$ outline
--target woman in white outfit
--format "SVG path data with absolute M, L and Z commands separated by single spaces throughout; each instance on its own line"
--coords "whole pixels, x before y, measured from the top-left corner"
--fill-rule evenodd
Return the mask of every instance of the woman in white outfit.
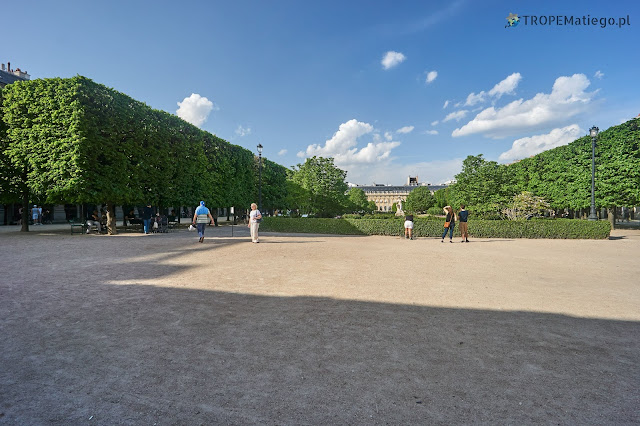
M 259 227 L 259 221 L 263 218 L 255 203 L 251 203 L 251 210 L 249 218 L 249 225 L 251 235 L 252 243 L 259 243 L 258 231 Z

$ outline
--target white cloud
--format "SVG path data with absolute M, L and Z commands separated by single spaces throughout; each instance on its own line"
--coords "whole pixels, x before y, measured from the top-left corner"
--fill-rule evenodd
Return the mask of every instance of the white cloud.
M 448 106 L 450 102 L 449 100 L 446 100 L 443 106 L 443 109 L 446 109 Z
M 522 78 L 521 73 L 513 73 L 503 80 L 495 85 L 488 93 L 490 96 L 494 96 L 499 98 L 505 94 L 514 94 L 515 90 Z
M 573 124 L 562 128 L 553 129 L 549 134 L 536 135 L 515 140 L 512 145 L 511 149 L 503 153 L 499 157 L 499 161 L 510 161 L 522 159 L 559 146 L 566 145 L 584 135 L 585 131 L 581 129 L 577 124 Z
M 429 84 L 434 81 L 437 77 L 438 74 L 437 71 L 431 71 L 427 73 L 426 82 L 428 84 Z
M 550 94 L 539 93 L 529 100 L 520 99 L 512 102 L 501 108 L 490 107 L 483 110 L 472 120 L 465 125 L 453 131 L 452 136 L 457 137 L 480 133 L 491 137 L 498 138 L 517 134 L 526 131 L 533 131 L 559 124 L 584 111 L 592 100 L 596 92 L 584 92 L 591 83 L 584 74 L 576 74 L 570 77 L 563 76 L 556 79 Z
M 404 126 L 396 131 L 397 133 L 406 134 L 407 134 L 413 131 L 414 130 L 414 126 Z
M 446 122 L 452 120 L 460 121 L 462 119 L 467 115 L 468 111 L 466 110 L 461 110 L 450 113 L 441 121 Z
M 430 123 L 432 124 L 430 125 L 435 126 L 439 124 L 439 122 L 440 121 L 436 120 Z
M 393 137 L 392 133 L 390 132 L 385 132 L 384 134 L 384 138 L 388 141 L 392 141 Z
M 179 107 L 176 113 L 182 119 L 196 126 L 200 127 L 207 119 L 211 111 L 215 109 L 218 110 L 214 103 L 209 100 L 205 97 L 203 97 L 198 94 L 192 93 L 189 97 L 184 98 L 184 101 L 176 103 Z
M 478 103 L 481 103 L 485 101 L 486 97 L 486 93 L 483 91 L 479 92 L 476 96 L 476 94 L 472 92 L 468 96 L 464 105 L 467 106 L 472 106 Z
M 237 129 L 236 128 L 235 133 L 241 137 L 243 137 L 251 134 L 251 128 L 243 128 L 240 124 Z
M 284 149 L 280 150 L 277 154 L 278 156 L 282 156 L 286 154 L 287 154 L 288 150 L 287 152 L 287 149 Z
M 428 130 L 424 132 L 425 134 L 432 135 L 438 135 L 439 132 L 436 130 Z
M 309 145 L 305 151 L 297 154 L 301 158 L 316 156 L 333 157 L 337 166 L 346 170 L 353 174 L 363 170 L 370 169 L 372 164 L 376 164 L 376 168 L 381 167 L 390 160 L 391 151 L 398 146 L 400 142 L 389 140 L 390 133 L 386 132 L 383 138 L 379 133 L 373 133 L 374 129 L 372 125 L 352 119 L 340 125 L 338 131 L 322 146 L 317 144 Z M 372 141 L 362 148 L 358 148 L 358 138 L 368 134 L 372 134 Z
M 595 78 L 602 79 L 604 77 L 604 73 L 602 73 L 599 69 L 594 75 Z
M 405 55 L 399 52 L 392 51 L 388 51 L 384 56 L 381 62 L 384 69 L 387 70 L 398 65 L 406 59 Z

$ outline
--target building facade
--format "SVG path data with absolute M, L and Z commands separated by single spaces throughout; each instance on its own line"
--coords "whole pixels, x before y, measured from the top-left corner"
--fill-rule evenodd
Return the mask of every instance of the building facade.
M 393 203 L 400 207 L 406 201 L 407 197 L 411 191 L 419 187 L 427 186 L 432 194 L 436 191 L 447 187 L 447 185 L 432 185 L 425 183 L 418 183 L 418 177 L 413 177 L 409 176 L 405 185 L 398 186 L 379 184 L 374 184 L 370 186 L 365 185 L 356 187 L 363 190 L 367 197 L 367 201 L 372 201 L 376 204 L 376 209 L 381 212 L 392 212 Z

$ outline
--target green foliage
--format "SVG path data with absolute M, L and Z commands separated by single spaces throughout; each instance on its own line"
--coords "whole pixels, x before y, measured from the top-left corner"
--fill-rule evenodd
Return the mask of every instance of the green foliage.
M 356 212 L 365 212 L 369 211 L 369 202 L 365 193 L 361 188 L 350 188 L 347 194 L 349 211 Z
M 543 198 L 538 197 L 527 191 L 515 195 L 511 204 L 501 212 L 510 220 L 523 220 L 535 216 L 539 216 L 544 214 L 544 212 L 549 210 L 549 204 Z
M 429 208 L 433 206 L 435 202 L 435 198 L 431 193 L 428 187 L 422 186 L 412 190 L 407 197 L 407 199 L 403 206 L 403 210 L 407 212 L 417 213 L 421 213 L 426 212 Z
M 538 219 L 525 221 L 505 221 L 475 220 L 469 222 L 469 233 L 471 237 L 484 238 L 517 238 L 578 239 L 604 239 L 609 236 L 611 228 L 608 221 L 590 221 L 566 219 Z M 346 235 L 404 235 L 403 220 L 379 220 L 346 218 L 338 219 L 294 218 L 268 217 L 262 220 L 261 230 L 268 232 L 307 233 Z M 413 233 L 414 237 L 441 237 L 443 230 L 443 220 L 432 220 L 424 218 L 415 218 Z
M 584 209 L 590 207 L 592 139 L 588 136 L 584 136 L 565 146 L 558 147 L 509 165 L 501 165 L 485 160 L 481 155 L 468 157 L 464 160 L 462 172 L 456 176 L 456 183 L 449 188 L 448 203 L 456 207 L 462 202 L 479 215 L 496 215 L 509 205 L 514 195 L 527 191 L 547 201 L 552 209 Z M 620 125 L 611 127 L 598 135 L 596 146 L 595 199 L 597 207 L 635 206 L 640 204 L 640 118 L 636 118 Z
M 438 190 L 434 192 L 434 206 L 441 209 L 448 205 L 449 205 L 448 195 L 449 187 L 445 188 L 443 188 Z
M 41 79 L 9 85 L 2 91 L 0 135 L 0 181 L 3 197 L 15 199 L 18 192 L 32 193 L 32 200 L 49 203 L 75 203 L 133 205 L 151 203 L 158 206 L 195 205 L 203 199 L 212 207 L 234 206 L 244 208 L 257 199 L 258 172 L 257 161 L 252 152 L 207 133 L 173 115 L 153 109 L 123 94 L 80 76 L 69 79 Z M 286 168 L 264 158 L 262 187 L 264 206 L 269 209 L 283 206 L 286 195 Z
M 292 181 L 306 191 L 300 194 L 308 197 L 308 199 L 302 200 L 297 208 L 301 210 L 316 216 L 331 217 L 344 212 L 348 204 L 348 200 L 345 194 L 348 188 L 344 180 L 347 172 L 335 167 L 333 158 L 314 157 L 306 159 L 305 164 L 299 164 L 293 170 L 291 177 Z

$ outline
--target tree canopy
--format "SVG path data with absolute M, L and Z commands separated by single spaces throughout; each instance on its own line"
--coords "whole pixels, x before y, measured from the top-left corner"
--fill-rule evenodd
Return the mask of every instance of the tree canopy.
M 123 94 L 80 76 L 67 79 L 56 78 L 17 82 L 6 87 L 2 91 L 0 111 L 2 122 L 0 126 L 0 182 L 4 202 L 16 202 L 21 198 L 50 203 L 80 203 L 118 205 L 128 205 L 152 203 L 159 206 L 196 205 L 200 199 L 213 206 L 246 208 L 252 200 L 257 200 L 258 168 L 257 160 L 251 151 L 231 144 L 168 113 L 156 110 Z M 280 207 L 284 202 L 286 168 L 264 158 L 262 188 L 267 207 Z

